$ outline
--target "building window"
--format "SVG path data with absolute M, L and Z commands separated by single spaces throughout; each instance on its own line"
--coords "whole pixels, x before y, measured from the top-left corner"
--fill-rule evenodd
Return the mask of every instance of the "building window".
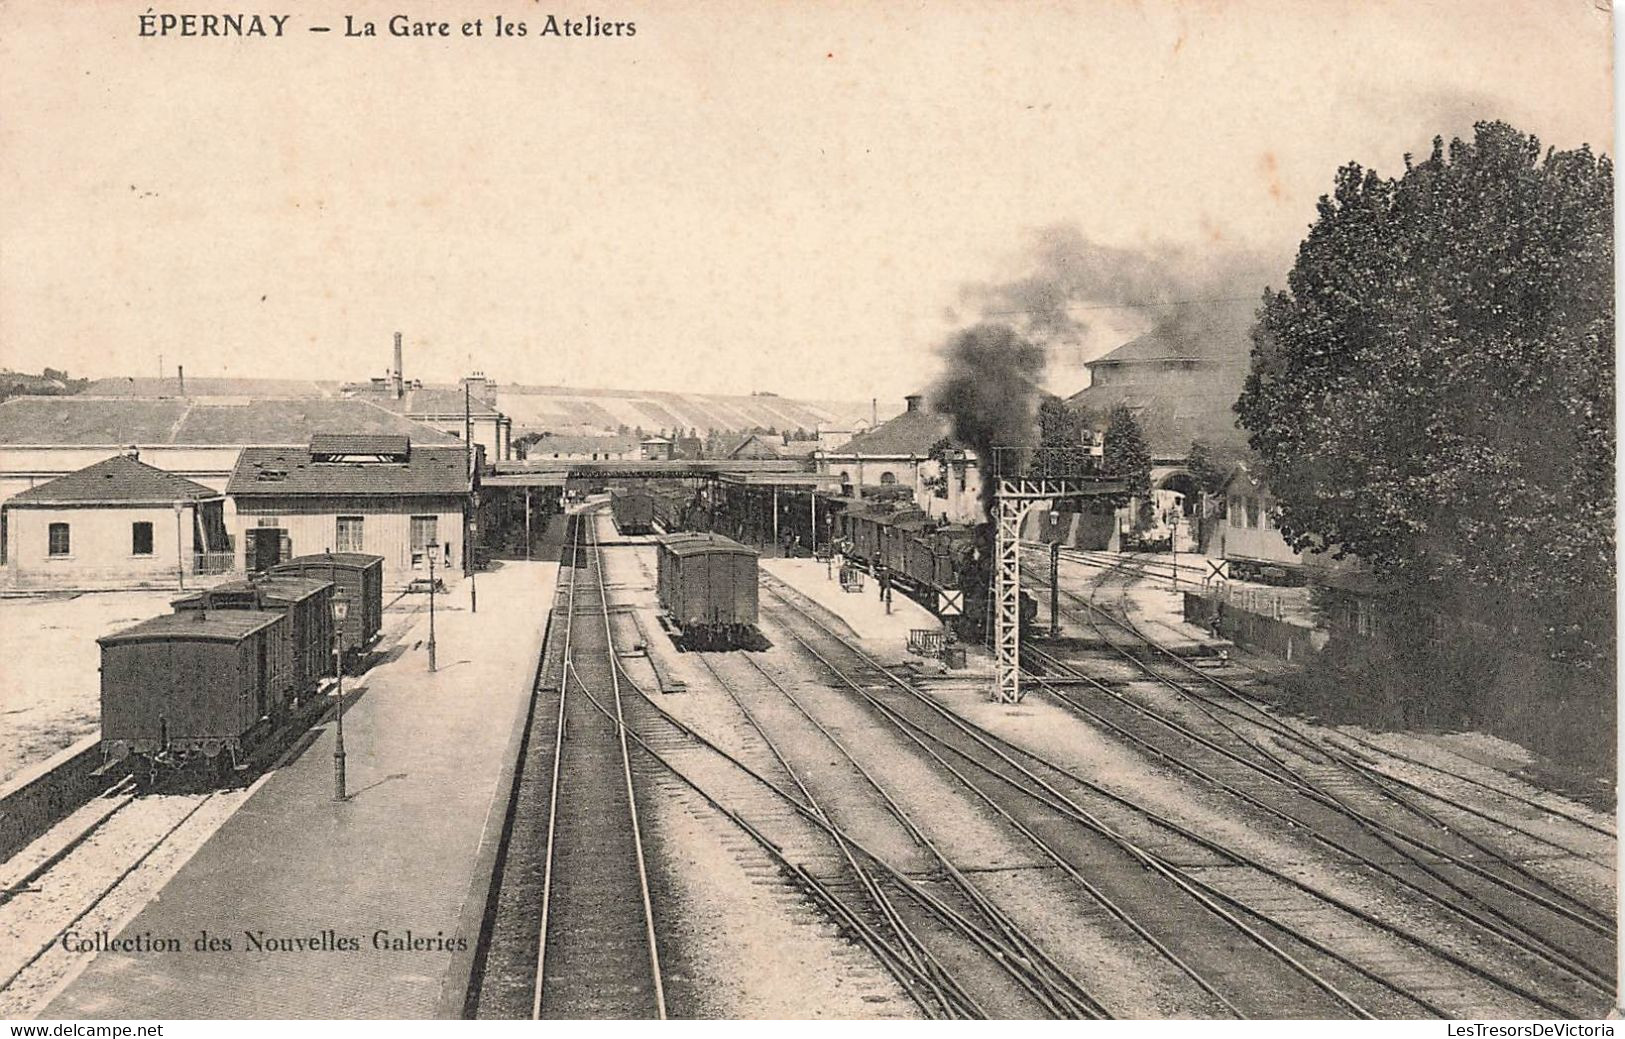
M 430 544 L 438 542 L 437 531 L 437 516 L 411 516 L 410 521 L 410 541 L 411 564 L 414 569 L 425 566 Z
M 1233 527 L 1243 527 L 1245 522 L 1242 501 L 1241 497 L 1230 497 L 1228 503 L 1228 515 L 1229 525 Z
M 48 555 L 53 556 L 66 556 L 70 554 L 70 531 L 68 523 L 50 523 L 48 529 Z
M 1258 528 L 1260 524 L 1260 499 L 1249 495 L 1246 499 L 1246 527 L 1254 529 Z
M 355 516 L 339 516 L 336 520 L 336 552 L 364 552 L 363 517 Z
M 132 555 L 153 555 L 153 524 L 149 522 L 132 522 Z
M 888 471 L 881 474 L 879 483 L 882 485 L 893 485 L 897 483 L 897 478 L 895 474 Z

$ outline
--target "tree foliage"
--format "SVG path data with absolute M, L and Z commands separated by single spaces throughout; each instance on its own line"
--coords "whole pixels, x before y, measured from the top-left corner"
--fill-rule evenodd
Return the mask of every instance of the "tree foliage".
M 1149 498 L 1152 458 L 1148 442 L 1138 421 L 1129 407 L 1121 403 L 1114 406 L 1109 413 L 1105 431 L 1101 467 L 1106 474 L 1126 481 L 1125 498 L 1145 501 Z
M 1040 402 L 1037 413 L 1038 444 L 1029 467 L 1034 474 L 1058 477 L 1082 475 L 1094 471 L 1094 458 L 1089 454 L 1085 441 L 1089 428 L 1086 417 L 1080 410 L 1069 407 L 1063 399 L 1048 394 Z
M 1237 459 L 1228 456 L 1214 449 L 1205 441 L 1198 439 L 1192 441 L 1187 453 L 1186 464 L 1201 491 L 1208 496 L 1220 494 Z
M 1614 482 L 1612 164 L 1586 149 L 1542 152 L 1539 142 L 1502 123 L 1479 123 L 1472 142 L 1436 140 L 1430 156 L 1395 179 L 1352 164 L 1340 169 L 1281 292 L 1266 292 L 1254 338 L 1252 370 L 1236 409 L 1280 506 L 1279 528 L 1296 549 L 1352 551 L 1414 597 L 1444 610 L 1522 626 L 1555 655 L 1581 661 L 1602 654 L 1612 641 Z

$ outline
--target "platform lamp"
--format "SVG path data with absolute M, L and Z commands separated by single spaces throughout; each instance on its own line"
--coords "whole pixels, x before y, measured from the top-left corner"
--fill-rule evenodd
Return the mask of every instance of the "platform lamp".
M 338 705 L 335 748 L 334 752 L 335 784 L 334 800 L 340 802 L 347 801 L 346 782 L 346 755 L 343 724 L 344 717 L 342 645 L 342 628 L 349 611 L 349 599 L 343 588 L 335 584 L 330 600 L 334 632 L 333 644 Z
M 428 671 L 433 672 L 437 671 L 435 625 L 435 605 L 436 583 L 434 566 L 436 555 L 440 549 L 440 543 L 436 540 L 431 540 L 425 547 L 428 556 L 430 608 L 429 615 L 429 635 L 427 644 L 428 658 Z

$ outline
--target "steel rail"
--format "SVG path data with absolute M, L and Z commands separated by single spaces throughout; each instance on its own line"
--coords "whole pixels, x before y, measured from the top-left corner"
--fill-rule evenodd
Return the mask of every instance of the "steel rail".
M 629 726 L 628 735 L 637 745 L 691 789 L 744 830 L 856 932 L 884 961 L 907 970 L 913 965 L 874 932 L 827 884 L 787 857 L 777 845 L 735 809 L 728 806 L 676 766 Z M 991 958 L 997 961 L 1006 953 L 984 936 L 978 927 L 921 887 L 915 880 L 843 830 L 841 837 L 905 892 L 958 929 Z M 666 722 L 778 797 L 797 814 L 830 837 L 839 829 L 772 781 L 668 712 L 626 675 L 627 681 Z M 614 719 L 578 678 L 578 686 L 611 723 Z
M 1250 867 L 1332 906 L 1414 947 L 1427 952 L 1559 1016 L 1576 1016 L 1572 1010 L 1469 961 L 1448 949 L 1403 930 L 1362 908 L 1312 886 L 1300 879 L 1227 847 L 1168 819 L 1155 811 L 1102 787 L 1068 768 L 993 734 L 987 736 L 1014 752 L 1030 758 L 1066 777 L 1098 795 L 1137 813 L 1152 822 L 1238 864 Z M 1135 743 L 1138 739 L 1080 705 L 1073 706 L 1106 728 Z M 1065 702 L 1066 693 L 1039 675 L 1030 675 L 1051 695 Z M 1148 752 L 1177 766 L 1186 767 L 1186 763 L 1148 744 Z M 1517 948 L 1523 948 L 1515 939 L 1495 935 Z M 1311 839 L 1319 839 L 1310 832 Z
M 621 753 L 626 792 L 644 916 L 657 1013 L 660 1020 L 667 1019 L 664 990 L 647 868 L 623 713 L 619 675 L 620 668 L 616 657 L 601 552 L 597 543 L 596 528 L 597 516 L 594 512 L 588 526 L 591 567 L 596 576 L 605 635 L 618 738 Z
M 1058 801 L 1071 807 L 1077 820 L 1087 820 L 1091 830 L 1103 836 L 1148 869 L 1157 873 L 1220 919 L 1275 956 L 1294 971 L 1360 1017 L 1371 1018 L 1372 1014 L 1335 986 L 1218 904 L 1217 891 L 1145 849 L 1097 818 L 996 747 L 983 740 L 961 722 L 832 629 L 779 592 L 774 581 L 768 586 L 787 606 L 811 620 L 846 649 L 891 682 L 938 713 Z M 1067 860 L 994 802 L 988 795 L 917 739 L 916 744 L 1016 827 L 1094 895 L 1097 891 Z M 788 633 L 811 654 L 892 720 L 895 712 L 835 666 L 793 630 Z M 1031 790 L 1007 777 L 1000 777 L 1018 791 L 1034 796 Z M 1293 930 L 1273 920 L 1269 926 L 1298 938 Z M 905 726 L 898 725 L 899 731 L 907 731 Z M 1266 914 L 1253 914 L 1268 920 Z
M 1531 941 L 1547 947 L 1553 955 L 1572 958 L 1576 967 L 1588 971 L 1588 966 L 1450 878 L 1424 860 L 1394 842 L 1399 841 L 1513 893 L 1528 902 L 1606 937 L 1612 937 L 1612 921 L 1584 900 L 1532 874 L 1513 861 L 1422 811 L 1324 748 L 1306 743 L 1330 763 L 1345 768 L 1385 797 L 1439 827 L 1523 877 L 1578 906 L 1578 910 L 1557 903 L 1517 883 L 1353 807 L 1342 798 L 1303 777 L 1295 768 L 1206 709 L 1217 704 L 1195 694 L 1181 683 L 1162 674 L 1106 635 L 1095 616 L 1103 616 L 1164 656 L 1178 657 L 1136 628 L 1073 592 L 1063 591 L 1068 598 L 1085 606 L 1094 629 L 1117 653 L 1191 703 L 1204 716 L 1285 773 L 1281 777 L 1201 737 L 1151 708 L 1117 697 L 1138 712 L 1186 735 L 1346 816 L 1433 879 L 1503 922 L 1505 926 L 1525 932 Z M 1598 983 L 1612 986 L 1600 974 L 1591 972 Z M 1180 659 L 1181 664 L 1208 678 L 1205 673 Z
M 1422 768 L 1566 820 L 1580 827 L 1611 838 L 1617 837 L 1616 830 L 1599 825 L 1556 806 L 1547 804 L 1478 777 L 1469 775 L 1387 748 L 1354 734 L 1341 734 L 1340 740 L 1331 744 L 1346 752 L 1350 750 L 1339 742 L 1345 740 L 1364 747 L 1375 753 Z M 1219 700 L 1206 700 L 1210 704 L 1236 717 L 1248 719 L 1285 737 L 1302 741 L 1310 738 L 1275 717 L 1254 697 L 1176 656 L 1177 662 L 1225 691 L 1239 702 L 1252 709 L 1254 715 L 1245 715 Z M 1063 549 L 1063 558 L 1081 565 L 1111 570 L 1113 561 L 1083 558 L 1072 550 Z M 1267 675 L 1268 671 L 1246 661 L 1233 658 L 1236 663 Z M 1455 803 L 1435 791 L 1422 788 L 1429 796 L 1447 803 Z M 1495 821 L 1511 824 L 1497 817 L 1490 817 Z
M 563 751 L 566 729 L 566 703 L 570 670 L 569 666 L 575 614 L 576 573 L 580 564 L 580 513 L 575 520 L 571 544 L 571 570 L 566 597 L 566 615 L 562 656 L 559 700 L 549 797 L 548 822 L 544 858 L 544 872 L 536 973 L 531 1012 L 532 1021 L 541 1019 L 546 957 L 554 864 L 554 852 Z
M 42 958 L 76 925 L 98 906 L 127 878 L 137 870 L 183 826 L 217 795 L 219 791 L 211 791 L 185 812 L 180 819 L 168 827 L 131 862 L 117 873 L 98 893 L 43 945 L 0 983 L 0 992 L 7 990 L 31 967 Z
M 970 994 L 965 991 L 901 918 L 900 914 L 866 868 L 862 866 L 847 841 L 835 829 L 831 836 L 854 875 L 916 967 L 928 980 L 932 995 L 947 1013 L 952 1014 L 961 1009 L 971 1009 L 976 1017 L 986 1018 L 985 1012 Z M 813 811 L 833 825 L 833 820 L 755 716 L 744 704 L 705 654 L 699 654 L 699 659 L 730 698 L 800 792 L 806 803 Z M 954 992 L 953 1000 L 962 1003 L 957 1007 L 950 1000 L 949 991 Z M 754 665 L 754 661 L 746 654 L 745 659 Z
M 883 801 L 888 811 L 905 829 L 916 843 L 927 850 L 956 887 L 1004 937 L 1017 957 L 1036 962 L 1061 980 L 1060 986 L 1048 978 L 1039 982 L 1059 991 L 1058 996 L 1073 1005 L 1074 1010 L 1082 1016 L 1100 1018 L 1111 1016 L 1102 1003 L 1062 967 L 1010 917 L 971 883 L 938 846 L 913 820 L 903 808 L 832 732 L 815 718 L 792 692 L 748 654 L 742 654 L 742 658 L 779 690 L 804 718 L 839 751 Z M 740 709 L 750 715 L 740 703 Z

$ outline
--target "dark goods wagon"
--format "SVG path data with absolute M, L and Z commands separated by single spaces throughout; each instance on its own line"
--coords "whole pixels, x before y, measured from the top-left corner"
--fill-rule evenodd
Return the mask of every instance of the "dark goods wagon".
M 301 700 L 317 690 L 322 677 L 333 674 L 333 641 L 332 592 L 335 586 L 330 580 L 286 575 L 273 575 L 263 579 L 229 581 L 176 601 L 172 604 L 175 611 L 196 610 L 258 610 L 283 613 L 288 621 L 285 631 L 291 665 L 291 679 L 294 697 Z
M 614 523 L 622 535 L 639 535 L 652 533 L 655 516 L 655 499 L 652 494 L 639 490 L 615 490 L 611 497 L 611 511 Z
M 291 695 L 291 669 L 284 629 L 288 622 L 284 613 L 251 610 L 187 611 L 152 618 L 97 640 L 101 648 L 101 707 L 103 752 L 110 761 L 136 753 L 156 764 L 182 764 L 195 757 L 218 760 L 223 752 L 234 765 L 276 726 L 286 713 Z
M 383 556 L 358 553 L 323 553 L 301 556 L 277 565 L 270 572 L 275 576 L 294 576 L 333 582 L 348 601 L 347 617 L 339 625 L 340 650 L 347 655 L 361 653 L 377 638 L 382 626 Z
M 758 552 L 720 535 L 687 533 L 663 537 L 658 548 L 657 587 L 660 605 L 681 646 L 693 649 L 741 647 L 755 642 L 758 616 Z

